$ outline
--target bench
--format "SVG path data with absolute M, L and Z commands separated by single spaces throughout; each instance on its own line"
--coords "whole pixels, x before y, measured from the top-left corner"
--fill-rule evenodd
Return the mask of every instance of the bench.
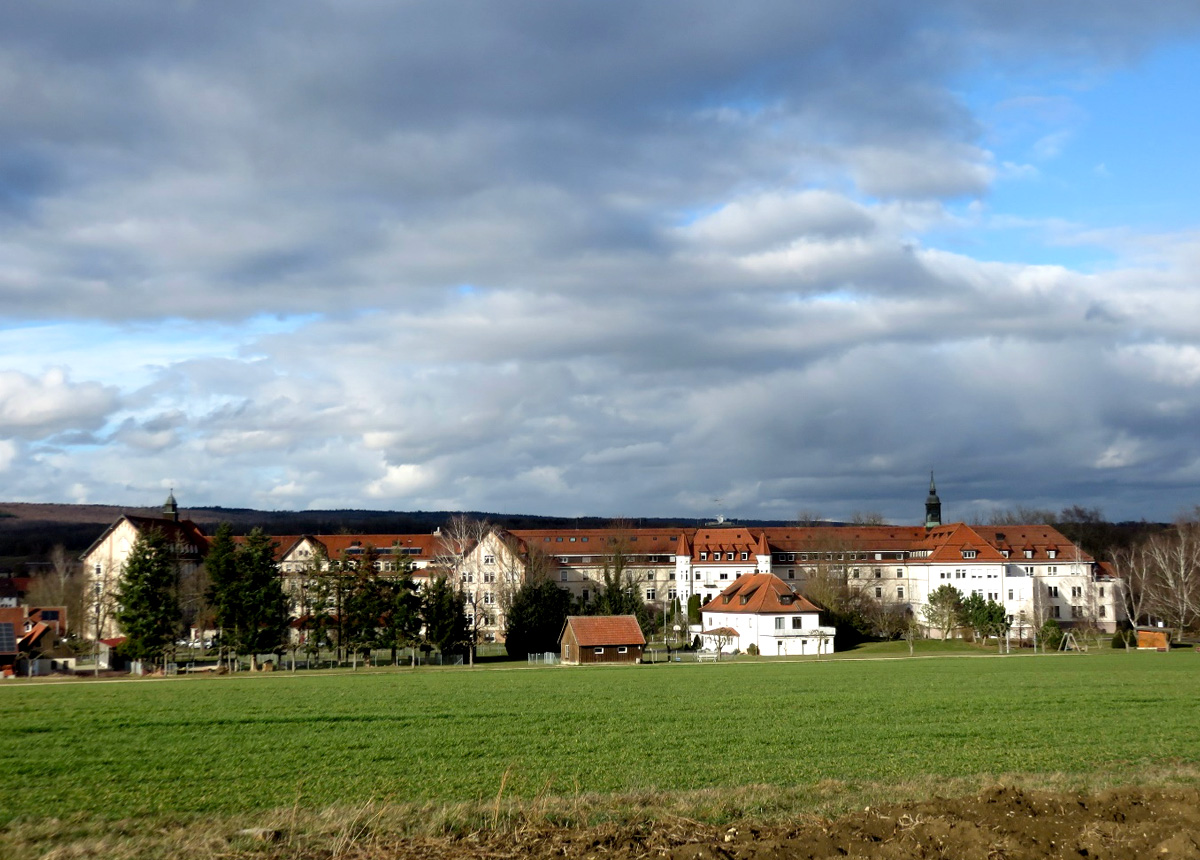
M 696 655 L 696 661 L 700 663 L 707 662 L 717 662 L 718 656 L 719 656 L 717 652 L 698 652 Z

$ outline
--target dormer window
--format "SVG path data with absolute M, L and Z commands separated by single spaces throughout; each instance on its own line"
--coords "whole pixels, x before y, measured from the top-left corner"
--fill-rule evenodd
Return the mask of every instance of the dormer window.
M 962 557 L 965 559 L 973 559 L 977 556 L 977 551 L 972 549 L 964 549 L 962 552 Z
M 1050 559 L 1052 559 L 1056 558 L 1057 552 L 1056 550 L 1050 549 L 1052 550 L 1048 550 L 1047 554 Z
M 781 605 L 791 605 L 793 599 L 791 595 L 782 595 L 780 598 Z
M 740 597 L 740 605 L 744 605 L 748 603 L 749 597 L 745 595 L 744 595 Z
M 708 558 L 708 552 L 703 550 L 700 554 L 700 560 L 707 560 Z
M 735 553 L 733 552 L 727 552 L 726 555 L 726 559 L 732 561 L 735 557 Z
M 748 560 L 748 552 L 742 552 L 741 555 L 741 560 L 745 561 Z
M 1033 549 L 1025 549 L 1024 552 L 1024 556 L 1027 560 L 1033 558 Z

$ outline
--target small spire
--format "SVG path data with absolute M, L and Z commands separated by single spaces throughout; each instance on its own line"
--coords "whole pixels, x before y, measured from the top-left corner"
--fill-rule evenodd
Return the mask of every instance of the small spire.
M 163 518 L 173 521 L 178 522 L 179 518 L 178 506 L 175 498 L 173 494 L 173 486 L 163 507 Z
M 941 502 L 936 490 L 933 471 L 931 469 L 930 478 L 929 495 L 927 496 L 926 505 L 925 525 L 927 529 L 941 525 L 942 521 L 942 517 Z

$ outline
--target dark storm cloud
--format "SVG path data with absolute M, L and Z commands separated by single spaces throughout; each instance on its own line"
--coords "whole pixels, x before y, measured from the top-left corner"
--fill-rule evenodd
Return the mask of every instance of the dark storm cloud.
M 971 229 L 963 201 L 985 201 L 1000 176 L 1030 171 L 997 162 L 959 86 L 974 69 L 1023 70 L 1029 62 L 1096 73 L 1197 28 L 1194 3 L 793 3 L 351 3 L 11 4 L 0 15 L 0 299 L 9 318 L 79 325 L 80 350 L 97 358 L 57 377 L 10 370 L 0 410 L 1 464 L 15 494 L 105 499 L 119 486 L 139 498 L 165 482 L 188 485 L 194 499 L 226 504 L 497 508 L 555 513 L 707 513 L 718 496 L 729 511 L 778 516 L 813 507 L 837 516 L 862 507 L 912 519 L 926 469 L 943 466 L 975 507 L 1060 500 L 1149 499 L 1148 485 L 1182 486 L 1199 469 L 1185 442 L 1199 373 L 1194 236 L 1151 239 L 1105 272 L 982 261 L 937 250 L 931 231 Z M 226 350 L 153 350 L 155 357 L 117 348 L 112 327 L 128 320 L 245 332 Z M 117 362 L 141 381 L 113 386 Z M 288 323 L 263 327 L 262 314 L 280 314 Z

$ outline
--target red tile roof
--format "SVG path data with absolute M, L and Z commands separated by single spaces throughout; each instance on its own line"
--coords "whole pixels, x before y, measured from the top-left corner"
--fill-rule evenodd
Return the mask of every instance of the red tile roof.
M 802 596 L 797 594 L 779 577 L 771 573 L 757 573 L 743 576 L 738 579 L 708 603 L 701 607 L 701 612 L 728 612 L 756 614 L 815 613 L 821 610 Z
M 562 635 L 565 635 L 568 628 L 572 630 L 576 640 L 581 647 L 590 647 L 612 645 L 645 645 L 646 641 L 635 616 L 629 615 L 620 616 L 569 616 L 566 621 Z

